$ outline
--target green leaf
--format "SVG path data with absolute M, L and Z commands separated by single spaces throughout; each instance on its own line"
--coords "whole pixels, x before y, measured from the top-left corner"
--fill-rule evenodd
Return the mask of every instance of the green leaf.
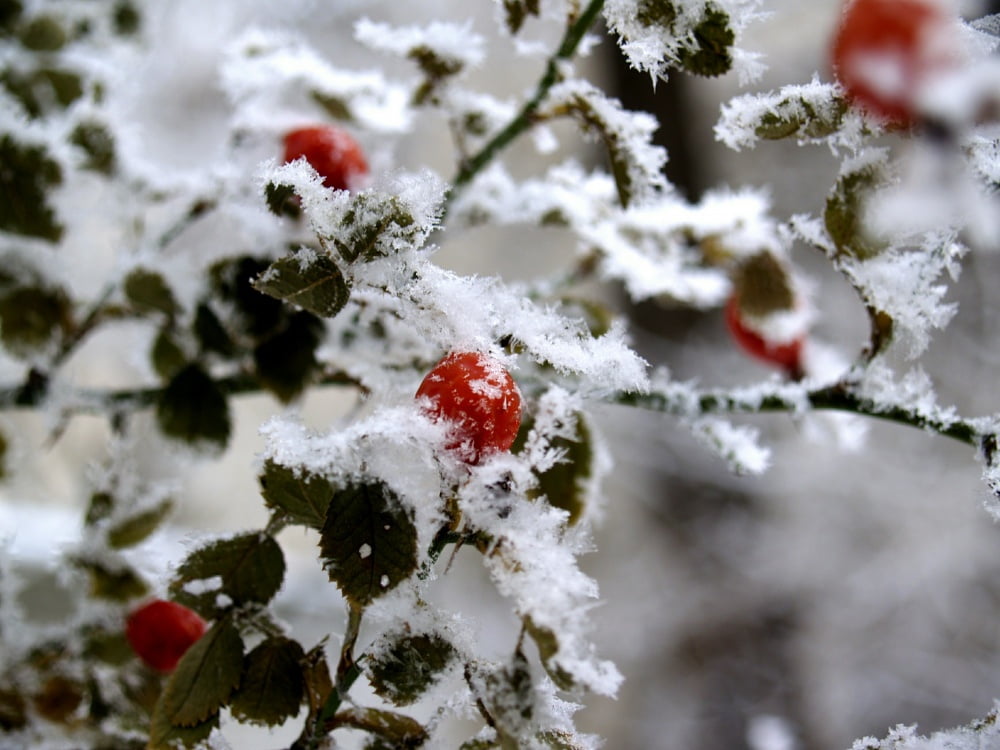
M 120 602 L 125 602 L 145 595 L 148 591 L 148 586 L 136 571 L 123 563 L 120 567 L 114 568 L 104 562 L 95 560 L 77 559 L 75 563 L 89 574 L 90 582 L 90 595 L 94 598 Z
M 175 315 L 177 304 L 170 288 L 160 274 L 143 268 L 136 268 L 128 274 L 123 283 L 123 292 L 130 303 L 139 313 L 161 312 L 169 316 Z
M 764 316 L 781 311 L 791 310 L 795 305 L 795 295 L 788 270 L 770 251 L 764 250 L 742 260 L 735 269 L 733 275 L 734 289 L 738 297 L 740 312 L 754 316 Z
M 291 315 L 285 328 L 261 342 L 254 350 L 254 361 L 258 376 L 263 386 L 276 395 L 282 402 L 286 403 L 298 397 L 321 369 L 314 353 L 321 340 L 324 329 L 322 321 L 310 313 L 301 311 Z
M 804 96 L 792 95 L 779 101 L 762 115 L 754 131 L 757 137 L 768 140 L 775 140 L 791 137 L 823 138 L 837 132 L 841 126 L 848 107 L 844 99 L 838 98 L 822 103 L 822 107 L 817 107 L 815 102 Z
M 271 726 L 275 726 L 296 715 L 305 696 L 305 687 L 301 662 L 305 655 L 301 646 L 295 641 L 282 637 L 271 637 L 262 642 L 246 656 L 240 686 L 232 697 L 231 710 L 239 720 Z
M 636 9 L 637 20 L 644 26 L 658 26 L 668 31 L 672 31 L 677 17 L 677 11 L 673 4 L 667 0 L 639 0 Z
M 197 306 L 192 328 L 202 350 L 206 352 L 214 352 L 224 357 L 229 357 L 234 355 L 236 351 L 236 346 L 225 327 L 208 303 L 202 303 Z
M 582 413 L 577 413 L 574 433 L 572 437 L 555 436 L 551 440 L 551 447 L 564 451 L 564 459 L 543 472 L 537 474 L 538 486 L 529 492 L 529 497 L 536 498 L 544 496 L 550 505 L 569 512 L 568 524 L 572 526 L 580 520 L 586 508 L 586 502 L 590 482 L 593 476 L 594 461 L 593 438 L 585 417 Z
M 865 230 L 863 219 L 864 206 L 870 195 L 887 180 L 883 165 L 879 163 L 867 163 L 860 168 L 842 175 L 828 196 L 823 216 L 826 229 L 834 243 L 839 256 L 845 255 L 863 260 L 874 257 L 887 248 L 886 243 L 870 236 Z
M 67 33 L 61 22 L 53 16 L 44 14 L 35 17 L 21 28 L 19 36 L 20 42 L 26 49 L 37 52 L 55 52 L 62 48 L 67 42 Z
M 12 688 L 0 687 L 0 730 L 7 732 L 13 732 L 26 726 L 28 721 L 27 708 L 24 697 L 18 692 Z
M 82 149 L 87 156 L 84 168 L 108 175 L 112 174 L 116 166 L 115 145 L 112 135 L 104 124 L 94 121 L 87 121 L 79 123 L 70 136 L 70 142 Z
M 108 545 L 115 550 L 134 546 L 142 542 L 160 526 L 162 522 L 169 514 L 173 506 L 172 500 L 166 499 L 149 508 L 118 522 L 107 531 Z
M 564 690 L 571 690 L 576 686 L 571 674 L 557 664 L 553 660 L 559 650 L 559 643 L 557 634 L 549 628 L 536 625 L 530 617 L 523 618 L 525 628 L 536 644 L 542 664 L 549 676 L 558 687 Z
M 538 17 L 540 10 L 540 4 L 539 0 L 503 0 L 503 6 L 505 17 L 505 22 L 511 34 L 516 34 L 521 28 L 526 19 L 529 15 Z
M 0 430 L 0 479 L 6 478 L 9 470 L 8 461 L 9 442 L 6 435 Z
M 83 95 L 83 81 L 75 72 L 45 67 L 26 72 L 10 67 L 0 72 L 0 84 L 15 98 L 20 102 L 29 117 L 36 119 L 54 108 L 65 109 Z
M 0 296 L 0 339 L 11 352 L 21 356 L 27 355 L 45 346 L 59 330 L 68 324 L 69 302 L 62 290 L 53 290 L 40 287 L 18 287 Z
M 113 510 L 115 501 L 113 496 L 109 493 L 104 491 L 97 491 L 92 494 L 88 506 L 85 518 L 85 522 L 88 526 L 94 525 L 110 516 Z
M 223 447 L 227 443 L 231 429 L 228 403 L 225 395 L 211 377 L 197 363 L 192 363 L 177 373 L 170 381 L 160 395 L 156 407 L 156 414 L 160 428 L 167 436 L 191 443 L 206 441 Z
M 421 232 L 411 214 L 397 196 L 375 193 L 362 193 L 352 197 L 352 204 L 342 221 L 343 234 L 331 238 L 342 258 L 350 264 L 360 259 L 367 262 L 392 255 L 400 244 L 413 244 Z
M 442 672 L 458 658 L 458 653 L 449 641 L 437 633 L 430 633 L 413 635 L 400 633 L 390 637 L 390 643 L 369 659 L 367 665 L 373 689 L 381 697 L 399 706 L 409 705 L 418 700 L 440 677 Z
M 242 673 L 244 649 L 243 641 L 231 619 L 227 617 L 218 621 L 197 641 L 185 653 L 167 682 L 154 710 L 154 725 L 158 719 L 174 727 L 194 727 L 208 720 L 222 708 L 239 685 Z
M 344 99 L 317 91 L 312 91 L 311 96 L 314 101 L 326 110 L 326 111 L 333 119 L 349 122 L 354 119 L 349 106 Z
M 121 0 L 115 4 L 112 15 L 112 20 L 114 31 L 120 35 L 131 35 L 137 32 L 141 23 L 141 17 L 136 7 L 128 0 Z
M 236 606 L 252 602 L 267 604 L 279 590 L 284 579 L 285 565 L 282 550 L 273 537 L 265 533 L 252 532 L 213 541 L 191 552 L 177 570 L 170 586 L 172 598 L 211 619 L 228 607 L 219 605 L 218 596 L 223 593 Z M 217 577 L 220 581 L 219 587 L 191 594 L 190 584 L 204 582 Z
M 269 267 L 271 261 L 267 258 L 257 258 L 249 256 L 240 256 L 235 258 L 225 260 L 213 265 L 209 272 L 213 290 L 223 301 L 231 303 L 235 311 L 234 328 L 253 338 L 259 338 L 275 330 L 285 319 L 286 313 L 281 301 L 262 293 L 253 287 L 253 279 Z
M 268 183 L 265 188 L 265 199 L 269 209 L 276 215 L 297 218 L 301 213 L 300 203 L 293 186 L 285 184 L 273 183 Z
M 292 522 L 319 530 L 324 525 L 328 508 L 335 493 L 335 485 L 323 476 L 308 473 L 302 469 L 295 469 L 267 460 L 260 476 L 261 492 L 267 506 L 286 515 Z
M 347 304 L 349 297 L 349 287 L 337 264 L 328 255 L 308 249 L 306 253 L 301 252 L 277 260 L 254 280 L 253 285 L 255 289 L 274 298 L 288 301 L 321 317 L 333 317 Z
M 23 11 L 23 3 L 19 0 L 0 0 L 0 34 L 14 28 Z
M 99 661 L 114 666 L 123 666 L 134 659 L 135 655 L 121 627 L 113 629 L 96 626 L 87 626 L 82 633 L 83 639 L 83 655 L 86 659 Z
M 321 552 L 328 575 L 352 605 L 363 607 L 398 585 L 417 569 L 417 534 L 410 511 L 404 507 L 400 498 L 382 482 L 375 481 L 369 484 L 351 485 L 335 492 L 328 509 L 320 540 Z
M 326 658 L 325 648 L 326 638 L 306 653 L 302 660 L 303 675 L 310 716 L 315 716 L 327 702 L 334 688 Z
M 150 354 L 151 362 L 156 373 L 164 380 L 169 380 L 188 364 L 188 358 L 168 326 L 161 328 L 153 342 Z
M 47 200 L 48 190 L 62 182 L 62 170 L 57 162 L 49 158 L 44 147 L 20 144 L 9 133 L 0 137 L 0 229 L 15 234 L 43 239 L 56 243 L 61 238 L 63 230 Z
M 733 61 L 731 49 L 735 41 L 735 33 L 731 27 L 729 15 L 713 4 L 708 2 L 705 7 L 705 14 L 692 31 L 693 43 L 681 47 L 678 54 L 678 62 L 681 68 L 696 75 L 714 77 L 724 74 L 731 69 Z

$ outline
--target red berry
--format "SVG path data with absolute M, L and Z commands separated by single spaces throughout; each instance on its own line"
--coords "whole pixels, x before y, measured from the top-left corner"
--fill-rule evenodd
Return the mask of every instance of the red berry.
M 198 614 L 178 603 L 156 599 L 138 608 L 129 615 L 126 621 L 126 637 L 133 650 L 145 664 L 161 672 L 171 672 L 188 648 L 201 638 L 206 629 L 206 624 Z
M 360 146 L 354 138 L 343 129 L 328 125 L 295 128 L 284 136 L 284 162 L 288 163 L 304 157 L 323 179 L 323 184 L 327 187 L 344 190 L 354 187 L 359 179 L 368 173 L 368 165 Z
M 769 342 L 762 335 L 748 327 L 744 322 L 740 313 L 739 298 L 732 294 L 727 303 L 725 309 L 725 321 L 728 329 L 735 342 L 748 354 L 762 361 L 782 368 L 790 377 L 799 378 L 803 373 L 801 357 L 805 337 L 798 337 L 789 341 L 778 343 Z
M 427 412 L 436 419 L 445 419 L 454 424 L 452 436 L 445 446 L 467 464 L 477 464 L 488 455 L 509 450 L 517 435 L 521 418 L 521 395 L 515 382 L 501 363 L 490 356 L 474 352 L 453 352 L 444 357 L 424 378 L 416 393 L 416 398 L 425 400 Z
M 834 73 L 844 88 L 850 100 L 877 116 L 899 125 L 910 125 L 914 119 L 913 103 L 917 91 L 929 74 L 947 67 L 957 56 L 949 36 L 949 17 L 934 0 L 854 0 L 847 5 L 834 39 L 832 57 Z

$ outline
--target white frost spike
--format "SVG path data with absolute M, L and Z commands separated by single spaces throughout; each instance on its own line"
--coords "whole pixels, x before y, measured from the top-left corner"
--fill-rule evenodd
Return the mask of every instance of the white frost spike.
M 440 59 L 470 67 L 478 65 L 485 57 L 485 41 L 483 37 L 473 32 L 469 23 L 432 22 L 425 27 L 415 26 L 394 27 L 388 24 L 374 22 L 368 19 L 360 19 L 355 26 L 355 39 L 372 49 L 391 53 L 403 57 L 408 57 L 422 50 L 430 51 Z
M 717 417 L 704 417 L 690 422 L 693 434 L 703 443 L 727 461 L 731 470 L 739 474 L 757 475 L 762 473 L 770 466 L 770 449 L 759 445 L 759 432 L 750 426 L 738 426 Z

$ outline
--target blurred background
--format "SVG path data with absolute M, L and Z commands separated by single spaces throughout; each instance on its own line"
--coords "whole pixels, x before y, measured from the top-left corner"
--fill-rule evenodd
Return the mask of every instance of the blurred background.
M 602 604 L 592 612 L 599 652 L 616 663 L 626 679 L 617 700 L 589 697 L 577 725 L 607 738 L 607 747 L 718 750 L 839 750 L 865 735 L 883 736 L 895 723 L 918 724 L 923 733 L 982 717 L 1000 696 L 1000 531 L 983 506 L 987 495 L 971 448 L 904 427 L 831 415 L 747 417 L 773 449 L 773 467 L 762 477 L 736 477 L 667 416 L 597 405 L 593 412 L 616 465 L 604 487 L 605 516 L 582 567 L 600 583 Z M 153 154 L 172 165 L 216 154 L 227 112 L 216 78 L 223 48 L 233 35 L 250 25 L 296 29 L 335 65 L 411 77 L 407 63 L 378 57 L 352 41 L 352 24 L 361 15 L 396 24 L 466 18 L 488 41 L 488 62 L 465 82 L 500 97 L 519 97 L 532 88 L 543 66 L 541 58 L 521 55 L 497 31 L 498 5 L 491 2 L 362 0 L 216 3 L 180 0 L 149 9 L 146 21 L 156 42 L 129 103 L 135 126 Z M 720 104 L 742 91 L 763 91 L 828 75 L 827 48 L 841 0 L 766 0 L 770 15 L 747 30 L 739 46 L 763 53 L 769 69 L 762 79 L 741 90 L 733 74 L 709 81 L 676 74 L 652 91 L 647 77 L 628 70 L 608 37 L 580 64 L 589 78 L 631 107 L 656 114 L 671 180 L 692 200 L 716 186 L 769 186 L 775 218 L 820 211 L 840 163 L 826 148 L 767 141 L 751 152 L 732 153 L 712 138 Z M 13 477 L 0 489 L 0 534 L 12 537 L 13 557 L 32 564 L 37 588 L 19 594 L 40 623 L 62 616 L 48 595 L 57 549 L 75 539 L 87 494 L 87 468 L 105 460 L 107 428 L 98 418 L 76 417 L 54 445 L 47 442 L 51 424 L 34 415 L 4 414 L 3 431 L 16 436 Z M 156 537 L 144 566 L 157 580 L 204 534 L 259 528 L 267 519 L 256 486 L 254 455 L 263 448 L 256 427 L 282 407 L 266 396 L 239 398 L 231 447 L 220 459 L 201 461 L 178 481 L 175 525 Z M 937 336 L 923 363 L 942 401 L 967 416 L 997 412 L 999 255 L 985 252 L 969 255 L 950 296 L 961 307 L 947 334 Z M 613 288 L 607 294 L 633 320 L 636 349 L 649 361 L 707 386 L 751 383 L 773 375 L 730 347 L 720 312 L 694 312 L 651 302 L 633 307 Z M 557 229 L 484 228 L 446 234 L 436 260 L 458 271 L 524 279 L 555 271 L 572 259 L 572 238 Z M 305 644 L 340 626 L 343 606 L 315 559 L 315 539 L 296 529 L 281 535 L 291 569 L 278 608 Z M 850 359 L 867 339 L 867 321 L 853 291 L 814 248 L 796 246 L 791 258 L 815 287 L 816 341 Z M 441 585 L 441 602 L 478 621 L 483 642 L 495 642 L 497 655 L 509 653 L 517 633 L 506 603 L 496 596 L 474 553 L 462 553 Z M 79 384 L 126 382 L 143 373 L 147 330 L 125 326 L 94 337 L 70 363 Z M 454 173 L 454 152 L 442 117 L 430 114 L 399 144 L 374 144 L 373 163 Z M 310 393 L 298 409 L 307 423 L 326 429 L 352 406 L 352 397 L 330 391 Z M 140 430 L 131 454 L 142 470 L 168 481 L 176 464 L 163 445 Z M 599 146 L 560 126 L 558 160 L 572 153 L 593 167 L 604 162 Z M 528 138 L 505 156 L 514 175 L 536 174 L 542 161 Z M 234 748 L 274 748 L 285 735 L 234 729 L 226 733 Z M 528 36 L 554 41 L 559 30 L 529 21 Z M 135 357 L 116 362 L 122 335 L 135 338 Z M 970 17 L 997 9 L 969 2 L 962 9 Z

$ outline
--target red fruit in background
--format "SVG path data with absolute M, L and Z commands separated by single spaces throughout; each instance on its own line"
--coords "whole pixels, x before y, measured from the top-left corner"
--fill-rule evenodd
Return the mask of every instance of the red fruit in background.
M 934 0 L 854 0 L 847 5 L 834 39 L 832 57 L 834 74 L 844 88 L 850 100 L 876 115 L 899 125 L 910 125 L 914 119 L 913 104 L 916 91 L 930 73 L 947 67 L 957 58 L 957 50 L 951 48 L 955 43 L 949 38 L 951 19 Z
M 805 337 L 799 337 L 786 342 L 776 343 L 767 341 L 763 336 L 746 326 L 741 316 L 739 298 L 732 294 L 727 303 L 725 309 L 725 319 L 726 325 L 735 342 L 748 354 L 766 363 L 780 367 L 792 378 L 799 379 L 803 373 L 801 357 Z
M 348 132 L 335 126 L 323 125 L 295 129 L 287 133 L 284 138 L 284 163 L 288 163 L 304 157 L 323 179 L 323 184 L 327 187 L 343 190 L 349 189 L 355 185 L 358 179 L 368 174 L 368 165 L 360 146 Z
M 126 637 L 136 655 L 148 666 L 162 672 L 171 672 L 188 648 L 201 638 L 206 629 L 206 623 L 198 614 L 180 604 L 163 600 L 154 600 L 133 611 L 126 620 Z
M 488 455 L 509 450 L 515 439 L 520 425 L 522 400 L 517 385 L 501 363 L 490 356 L 474 352 L 454 352 L 445 357 L 429 371 L 416 392 L 416 398 L 425 400 L 427 410 L 435 419 L 446 419 L 454 424 L 454 432 L 446 447 L 466 463 L 476 464 Z

